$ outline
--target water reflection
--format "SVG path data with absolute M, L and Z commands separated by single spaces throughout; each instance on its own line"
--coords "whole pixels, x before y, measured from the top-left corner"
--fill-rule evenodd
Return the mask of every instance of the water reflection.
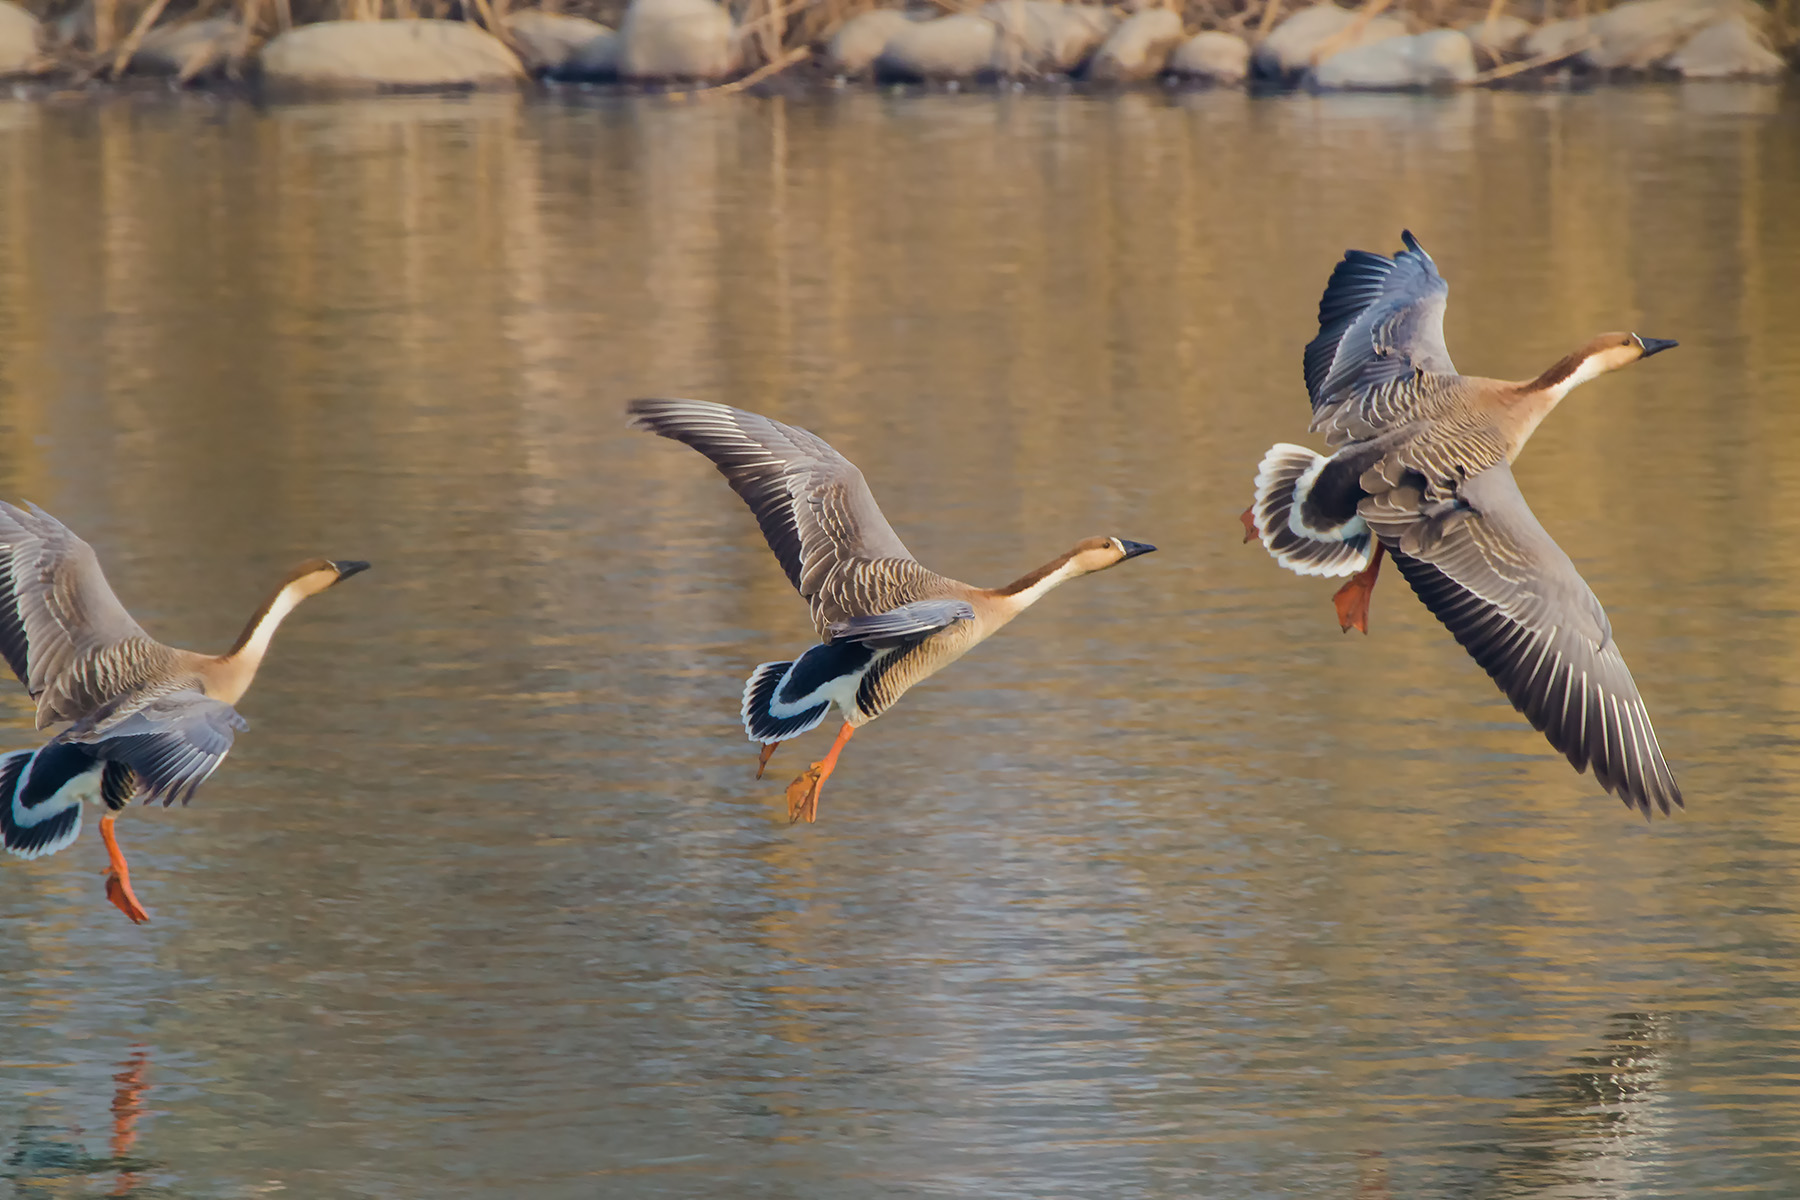
M 148 1047 L 158 1119 L 137 1121 L 136 1182 L 178 1176 L 184 1194 L 537 1195 L 1503 1195 L 1566 1187 L 1691 1196 L 1783 1188 L 1800 1171 L 1797 881 L 1800 639 L 1795 307 L 1800 109 L 1675 89 L 1398 99 L 858 96 L 717 104 L 477 97 L 256 110 L 177 97 L 0 112 L 0 493 L 40 501 L 97 544 L 120 598 L 165 641 L 224 645 L 270 574 L 326 545 L 383 563 L 381 582 L 286 629 L 245 712 L 253 726 L 193 808 L 130 814 L 154 926 L 132 931 L 96 898 L 97 846 L 0 868 L 0 1119 L 18 1147 L 104 1125 L 124 1044 Z M 1683 342 L 1642 379 L 1594 385 L 1539 433 L 1517 468 L 1527 495 L 1606 602 L 1693 807 L 1648 829 L 1566 769 L 1414 602 L 1392 593 L 1367 640 L 1339 636 L 1327 601 L 1235 537 L 1250 468 L 1303 412 L 1298 365 L 1325 272 L 1345 246 L 1383 244 L 1413 226 L 1452 279 L 1448 337 L 1469 372 L 1532 372 L 1595 330 L 1640 324 Z M 957 577 L 1002 581 L 1095 529 L 1121 528 L 1165 548 L 1134 575 L 1059 594 L 898 708 L 842 772 L 832 821 L 794 832 L 736 728 L 736 691 L 751 665 L 811 633 L 747 517 L 710 473 L 624 429 L 623 400 L 660 392 L 735 401 L 817 429 L 860 465 L 913 550 Z M 30 705 L 0 688 L 6 746 L 32 741 Z M 1594 1034 L 1625 1006 L 1657 1015 L 1602 1042 Z M 1611 1074 L 1651 1093 L 1599 1104 Z M 1624 1137 L 1640 1178 L 1596 1151 Z
M 112 1077 L 111 1133 L 106 1156 L 91 1153 L 81 1129 L 26 1121 L 13 1135 L 0 1177 L 9 1180 L 19 1200 L 43 1200 L 69 1194 L 68 1185 L 93 1181 L 107 1196 L 148 1198 L 172 1195 L 166 1188 L 147 1183 L 142 1176 L 160 1169 L 159 1164 L 134 1154 L 147 1084 L 145 1074 L 150 1058 L 146 1047 L 135 1048 Z
M 1600 1047 L 1571 1058 L 1565 1068 L 1538 1081 L 1522 1094 L 1520 1104 L 1501 1122 L 1501 1134 L 1491 1146 L 1468 1148 L 1497 1158 L 1486 1185 L 1471 1194 L 1486 1196 L 1523 1196 L 1553 1194 L 1576 1200 L 1633 1194 L 1646 1182 L 1644 1165 L 1668 1156 L 1669 1112 L 1663 1091 L 1670 1068 L 1667 1055 L 1681 1043 L 1675 1020 L 1668 1013 L 1616 1013 Z

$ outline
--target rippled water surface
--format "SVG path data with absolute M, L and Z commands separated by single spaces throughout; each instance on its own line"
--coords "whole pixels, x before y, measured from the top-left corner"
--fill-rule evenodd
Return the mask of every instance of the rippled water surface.
M 1791 1196 L 1800 1185 L 1800 336 L 1800 97 L 1727 86 L 1413 99 L 874 95 L 697 102 L 581 96 L 254 107 L 195 98 L 0 106 L 0 494 L 42 502 L 96 545 L 118 593 L 155 635 L 220 649 L 286 565 L 318 552 L 377 564 L 291 618 L 244 709 L 252 730 L 190 809 L 133 811 L 120 825 L 152 923 L 135 929 L 102 901 L 95 835 L 50 860 L 0 862 L 0 1190 L 26 1196 L 1524 1197 Z M 1464 371 L 1525 377 L 1607 328 L 1681 339 L 1682 349 L 1577 393 L 1519 461 L 1521 485 L 1607 604 L 1691 805 L 1648 826 L 1566 767 L 1390 574 L 1366 639 L 1337 632 L 1324 581 L 1294 578 L 1238 538 L 1253 463 L 1271 441 L 1306 439 L 1299 358 L 1326 273 L 1345 246 L 1389 249 L 1415 229 L 1453 284 L 1447 338 Z M 760 784 L 736 719 L 743 675 L 809 643 L 808 620 L 738 501 L 698 455 L 623 427 L 622 403 L 645 392 L 723 399 L 813 427 L 859 463 L 908 546 L 945 573 L 1000 584 L 1092 533 L 1156 542 L 1162 552 L 1062 590 L 855 739 L 812 827 L 786 825 L 780 789 L 826 737 L 784 748 Z M 3 744 L 32 743 L 29 704 L 8 684 Z

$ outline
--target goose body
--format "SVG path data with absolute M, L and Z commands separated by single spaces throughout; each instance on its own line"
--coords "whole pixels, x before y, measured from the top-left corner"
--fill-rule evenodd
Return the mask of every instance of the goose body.
M 933 572 L 917 561 L 887 523 L 859 470 L 813 433 L 743 410 L 695 400 L 642 399 L 628 406 L 634 425 L 691 446 L 713 462 L 753 512 L 772 551 L 808 606 L 821 642 L 792 661 L 760 664 L 742 690 L 741 713 L 749 740 L 764 745 L 758 776 L 777 744 L 819 726 L 835 706 L 845 721 L 832 749 L 789 787 L 789 819 L 815 820 L 819 791 L 853 732 L 885 712 L 909 689 L 957 660 L 1066 580 L 1102 570 L 1155 548 L 1117 538 L 1090 538 L 1004 588 L 982 588 Z
M 1676 344 L 1630 333 L 1601 334 L 1530 380 L 1512 381 L 1460 375 L 1450 360 L 1441 326 L 1449 288 L 1416 238 L 1404 231 L 1405 249 L 1392 258 L 1353 249 L 1337 265 L 1320 302 L 1318 334 L 1305 350 L 1304 374 L 1313 409 L 1311 427 L 1335 449 L 1329 457 L 1297 445 L 1277 444 L 1261 460 L 1244 526 L 1282 565 L 1300 574 L 1355 577 L 1334 597 L 1343 627 L 1367 630 L 1368 603 L 1383 553 L 1390 554 L 1414 591 L 1540 732 L 1581 771 L 1591 767 L 1599 784 L 1645 814 L 1682 805 L 1681 795 L 1601 605 L 1572 563 L 1535 518 L 1513 479 L 1511 465 L 1545 417 L 1575 388 Z
M 108 898 L 134 921 L 148 920 L 130 888 L 129 871 L 112 828 L 117 812 L 133 798 L 185 803 L 229 753 L 235 733 L 248 726 L 233 707 L 249 687 L 281 622 L 301 601 L 368 567 L 368 563 L 312 559 L 291 571 L 253 616 L 230 651 L 216 656 L 171 647 L 152 639 L 117 601 L 91 547 L 48 513 L 0 502 L 0 653 L 36 702 L 38 729 L 71 722 L 42 747 L 0 756 L 0 841 L 10 853 L 29 858 L 54 853 L 78 838 L 83 804 L 92 800 L 107 807 L 100 828 L 109 853 Z

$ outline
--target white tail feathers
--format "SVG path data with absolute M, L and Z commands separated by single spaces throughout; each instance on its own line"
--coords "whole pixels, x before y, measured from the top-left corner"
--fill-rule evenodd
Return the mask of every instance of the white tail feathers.
M 1375 546 L 1370 531 L 1359 515 L 1333 527 L 1314 527 L 1303 519 L 1300 507 L 1329 459 L 1303 446 L 1278 443 L 1269 450 L 1259 465 L 1252 513 L 1258 534 L 1271 555 L 1283 566 L 1301 575 L 1348 576 L 1367 567 Z
M 0 843 L 12 854 L 28 859 L 50 855 L 73 843 L 80 834 L 83 799 L 98 798 L 94 788 L 98 781 L 98 773 L 76 777 L 74 786 L 62 785 L 51 795 L 28 808 L 23 801 L 25 771 L 38 751 L 22 750 L 0 756 Z
M 795 737 L 814 728 L 823 721 L 830 707 L 830 700 L 809 695 L 796 702 L 782 703 L 781 686 L 788 681 L 796 664 L 791 661 L 760 664 L 746 681 L 741 704 L 741 714 L 746 733 L 752 742 L 767 744 Z

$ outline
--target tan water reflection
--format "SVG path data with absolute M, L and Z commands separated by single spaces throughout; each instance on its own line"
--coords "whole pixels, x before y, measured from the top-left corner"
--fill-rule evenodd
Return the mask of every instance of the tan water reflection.
M 375 560 L 368 587 L 291 621 L 247 710 L 253 728 L 195 806 L 124 826 L 154 925 L 135 932 L 99 902 L 96 847 L 2 865 L 0 1131 L 78 1127 L 85 1154 L 103 1156 L 118 1063 L 150 1046 L 156 1085 L 136 1128 L 143 1186 L 187 1194 L 780 1195 L 1777 1195 L 1796 1171 L 1795 768 L 1797 416 L 1800 109 L 1764 89 L 1670 89 L 1414 100 L 851 96 L 696 105 L 572 95 L 553 105 L 492 97 L 272 108 L 161 98 L 0 110 L 0 494 L 37 499 L 96 542 L 120 595 L 160 637 L 222 645 L 275 570 L 315 551 Z M 1452 282 L 1448 342 L 1465 371 L 1524 375 L 1601 328 L 1637 327 L 1683 346 L 1560 410 L 1518 467 L 1527 495 L 1607 603 L 1693 809 L 1650 829 L 1566 769 L 1402 589 L 1379 592 L 1370 639 L 1339 636 L 1322 585 L 1287 576 L 1235 536 L 1256 455 L 1305 428 L 1298 360 L 1326 270 L 1344 246 L 1391 247 L 1403 224 L 1421 235 Z M 907 544 L 941 570 L 998 583 L 1080 535 L 1117 530 L 1164 548 L 1141 566 L 1062 592 L 856 740 L 820 826 L 790 831 L 736 726 L 736 690 L 751 664 L 803 646 L 807 620 L 732 496 L 698 458 L 623 429 L 622 401 L 647 392 L 722 398 L 811 425 L 860 463 Z M 23 697 L 7 692 L 12 744 L 31 736 Z

